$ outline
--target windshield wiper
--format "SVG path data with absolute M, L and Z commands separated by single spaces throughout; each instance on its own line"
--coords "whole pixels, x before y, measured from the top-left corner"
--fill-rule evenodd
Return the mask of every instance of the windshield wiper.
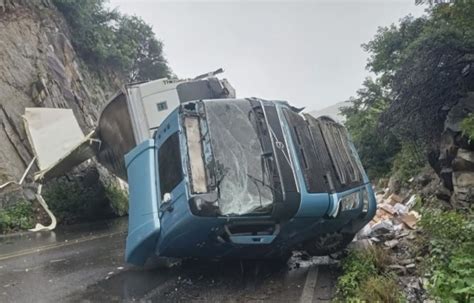
M 220 186 L 222 182 L 226 176 L 229 170 L 228 168 L 224 168 L 223 171 L 222 175 L 220 175 L 218 180 L 216 182 L 216 187 L 218 195 L 218 198 L 220 198 Z
M 273 191 L 274 189 L 275 188 L 270 185 L 271 184 L 266 184 L 264 181 L 257 178 L 249 174 L 245 174 L 255 183 L 258 183 L 262 185 L 263 186 L 267 187 Z

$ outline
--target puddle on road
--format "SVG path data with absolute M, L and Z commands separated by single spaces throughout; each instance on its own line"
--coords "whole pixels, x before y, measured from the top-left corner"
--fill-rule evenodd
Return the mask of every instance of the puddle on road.
M 10 254 L 28 249 L 32 249 L 52 245 L 58 243 L 65 243 L 104 234 L 126 231 L 128 224 L 128 218 L 126 217 L 119 218 L 105 221 L 92 222 L 66 226 L 59 226 L 53 231 L 30 232 L 26 232 L 9 235 L 4 235 L 0 236 L 0 256 Z

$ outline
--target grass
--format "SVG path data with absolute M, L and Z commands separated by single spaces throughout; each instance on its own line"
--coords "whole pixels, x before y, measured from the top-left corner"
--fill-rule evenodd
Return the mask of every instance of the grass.
M 34 227 L 34 212 L 32 204 L 29 202 L 24 200 L 20 200 L 15 204 L 4 209 L 0 210 L 0 233 L 5 233 L 20 230 L 25 230 Z
M 355 302 L 399 302 L 403 300 L 401 292 L 396 282 L 395 277 L 386 270 L 387 266 L 391 263 L 391 259 L 387 252 L 376 246 L 363 250 L 352 250 L 349 254 L 342 262 L 343 275 L 339 277 L 337 285 L 337 296 L 339 301 L 344 302 L 350 301 Z

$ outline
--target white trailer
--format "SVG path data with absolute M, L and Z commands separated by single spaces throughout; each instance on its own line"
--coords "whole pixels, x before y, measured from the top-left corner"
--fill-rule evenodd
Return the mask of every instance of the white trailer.
M 126 180 L 126 174 L 124 162 L 124 155 L 134 147 L 145 140 L 151 138 L 155 130 L 169 114 L 183 102 L 205 99 L 235 98 L 235 91 L 226 79 L 219 79 L 214 76 L 223 70 L 222 69 L 190 79 L 185 80 L 173 79 L 160 79 L 148 82 L 128 84 L 118 91 L 109 101 L 102 111 L 95 131 L 84 136 L 70 109 L 42 108 L 26 108 L 24 118 L 29 140 L 34 149 L 40 169 L 35 175 L 36 180 L 42 181 L 64 174 L 73 167 L 96 155 L 99 162 L 119 177 Z M 61 127 L 51 127 L 51 116 L 55 116 L 54 121 L 61 121 Z

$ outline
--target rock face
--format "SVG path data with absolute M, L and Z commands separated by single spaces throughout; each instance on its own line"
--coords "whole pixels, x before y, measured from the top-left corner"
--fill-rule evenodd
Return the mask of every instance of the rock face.
M 21 116 L 25 107 L 44 107 L 71 108 L 84 133 L 92 130 L 102 108 L 110 95 L 118 89 L 120 81 L 104 73 L 99 83 L 98 76 L 89 72 L 80 61 L 72 47 L 66 22 L 50 0 L 0 0 L 0 166 L 0 184 L 13 180 L 18 181 L 34 156 L 26 136 Z M 15 199 L 4 199 L 0 190 L 0 208 L 11 203 Z M 31 178 L 27 177 L 26 181 L 31 183 Z M 32 171 L 38 170 L 34 165 Z M 23 195 L 17 193 L 18 198 Z
M 467 97 L 460 100 L 448 113 L 445 123 L 445 129 L 442 135 L 439 147 L 439 154 L 438 163 L 439 167 L 438 172 L 444 186 L 453 192 L 451 199 L 451 204 L 458 206 L 466 207 L 474 203 L 474 142 L 470 142 L 462 133 L 460 127 L 461 121 L 470 113 L 474 112 L 474 93 L 470 93 Z

